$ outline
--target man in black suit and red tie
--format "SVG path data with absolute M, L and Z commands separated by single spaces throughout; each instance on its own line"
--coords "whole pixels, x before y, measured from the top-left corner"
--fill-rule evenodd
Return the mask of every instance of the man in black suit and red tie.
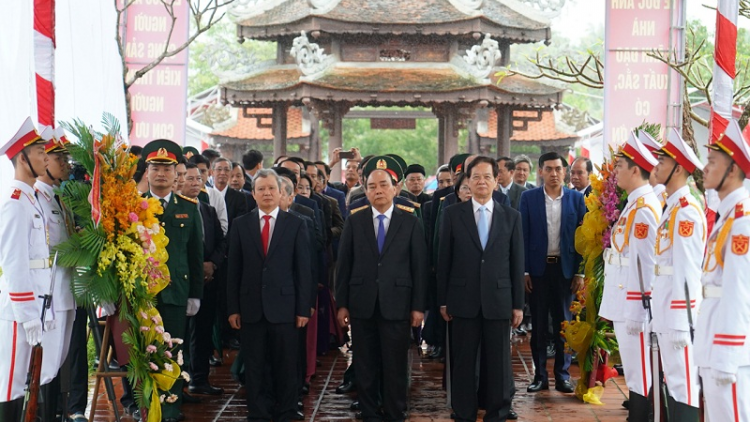
M 451 401 L 457 421 L 476 421 L 478 406 L 476 368 L 478 352 L 481 344 L 484 357 L 487 382 L 484 420 L 488 422 L 504 421 L 508 418 L 514 386 L 512 375 L 510 351 L 510 329 L 518 326 L 523 318 L 524 290 L 524 255 L 522 226 L 519 212 L 494 200 L 491 196 L 497 184 L 498 168 L 496 161 L 489 157 L 479 156 L 465 168 L 473 199 L 450 206 L 443 211 L 437 261 L 438 305 L 444 319 L 452 324 L 452 331 L 450 348 L 452 356 L 452 378 Z
M 306 325 L 310 317 L 311 285 L 309 240 L 305 223 L 300 218 L 279 210 L 281 179 L 273 170 L 259 170 L 254 181 L 253 194 L 258 206 L 256 210 L 235 219 L 230 232 L 227 296 L 230 326 L 241 331 L 241 346 L 245 357 L 248 421 L 266 421 L 287 422 L 296 416 L 298 386 L 297 377 L 298 329 Z M 265 382 L 264 371 L 271 367 L 272 383 Z
M 394 204 L 393 200 L 397 193 L 396 180 L 400 180 L 402 170 L 396 161 L 389 156 L 373 157 L 364 169 L 367 197 L 371 205 L 353 211 L 345 224 L 341 238 L 336 283 L 336 301 L 339 307 L 337 318 L 342 327 L 351 323 L 354 340 L 353 348 L 359 404 L 364 421 L 403 421 L 406 417 L 407 395 L 408 352 L 410 341 L 410 327 L 420 326 L 423 321 L 428 270 L 426 244 L 420 220 L 413 213 L 413 208 Z M 384 417 L 378 413 L 381 390 Z

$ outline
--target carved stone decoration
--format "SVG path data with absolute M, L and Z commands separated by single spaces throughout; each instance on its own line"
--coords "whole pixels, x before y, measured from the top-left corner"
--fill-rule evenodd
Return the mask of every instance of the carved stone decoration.
M 255 72 L 259 68 L 259 64 L 254 54 L 245 48 L 227 48 L 224 46 L 216 45 L 205 49 L 204 53 L 200 57 L 208 63 L 211 71 L 223 81 L 241 79 Z
M 457 9 L 463 13 L 470 15 L 475 15 L 481 12 L 481 8 L 485 0 L 449 0 L 452 5 Z
M 469 65 L 467 71 L 474 77 L 483 80 L 489 77 L 495 65 L 502 55 L 498 42 L 492 39 L 490 34 L 485 34 L 484 39 L 480 45 L 475 45 L 470 49 L 466 51 L 466 55 L 462 57 L 464 62 Z
M 487 0 L 500 2 L 514 10 L 536 19 L 547 20 L 559 16 L 567 0 Z
M 297 65 L 302 74 L 309 77 L 321 73 L 327 69 L 333 61 L 333 57 L 323 53 L 323 49 L 316 43 L 310 43 L 305 31 L 301 31 L 301 35 L 293 40 L 293 45 L 290 51 L 291 56 L 295 57 Z
M 523 0 L 526 4 L 541 12 L 548 14 L 548 13 L 552 13 L 559 14 L 562 9 L 564 5 L 566 0 Z
M 318 13 L 322 11 L 328 11 L 340 3 L 341 0 L 308 0 L 311 7 Z
M 229 7 L 229 15 L 233 20 L 238 21 L 246 19 L 250 17 L 258 15 L 288 0 L 235 0 Z

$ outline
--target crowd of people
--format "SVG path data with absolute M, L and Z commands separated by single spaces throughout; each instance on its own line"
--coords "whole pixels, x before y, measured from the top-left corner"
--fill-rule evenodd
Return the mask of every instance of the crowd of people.
M 182 339 L 190 382 L 177 381 L 170 391 L 177 399 L 162 404 L 162 421 L 190 420 L 181 410 L 182 403 L 200 401 L 200 395 L 222 395 L 224 390 L 210 383 L 210 367 L 224 365 L 225 348 L 239 349 L 230 372 L 246 389 L 248 421 L 303 420 L 302 395 L 308 394 L 318 356 L 350 342 L 353 361 L 336 393 L 358 393 L 351 406 L 364 421 L 408 419 L 409 351 L 415 344 L 423 358 L 445 361 L 448 393 L 455 421 L 475 421 L 481 407 L 488 422 L 518 418 L 511 405 L 515 389 L 510 353 L 512 336 L 529 336 L 535 372 L 526 392 L 534 393 L 551 388 L 547 360 L 552 357 L 554 388 L 565 395 L 575 392 L 569 373 L 572 358 L 559 333 L 560 324 L 571 319 L 570 304 L 585 285 L 574 236 L 587 211 L 584 200 L 591 192 L 592 161 L 581 156 L 570 163 L 557 152 L 543 153 L 536 162 L 523 155 L 514 158 L 459 154 L 435 171 L 437 190 L 425 193 L 426 169 L 394 154 L 362 157 L 358 149 L 333 151 L 330 163 L 280 155 L 265 169 L 263 153 L 251 149 L 236 163 L 209 149 L 201 152 L 165 139 L 128 150 L 140 158 L 135 180 L 142 195 L 159 199 L 165 212 L 158 217 L 167 234 L 171 283 L 156 299 L 165 330 Z M 668 395 L 666 408 L 673 420 L 698 421 L 700 378 L 711 420 L 733 420 L 748 413 L 750 365 L 745 339 L 750 322 L 749 292 L 741 273 L 747 262 L 749 226 L 745 222 L 748 193 L 741 184 L 750 172 L 750 149 L 734 122 L 722 139 L 711 145 L 705 167 L 675 131 L 662 146 L 642 132 L 632 136 L 616 155 L 617 185 L 627 193 L 627 203 L 611 233 L 611 246 L 604 251 L 605 283 L 600 315 L 613 323 L 628 389 L 630 422 L 648 421 L 653 380 L 650 376 L 649 331 L 657 334 Z M 75 222 L 53 191 L 70 173 L 64 133 L 47 128 L 39 135 L 30 120 L 0 150 L 12 160 L 16 174 L 0 210 L 0 307 L 0 332 L 13 342 L 0 342 L 0 419 L 19 420 L 30 348 L 40 342 L 46 347 L 42 372 L 42 420 L 84 421 L 87 402 L 86 310 L 75 306 L 69 271 L 58 270 L 53 317 L 41 322 L 39 294 L 49 287 L 49 251 L 75 231 Z M 704 186 L 717 192 L 721 201 L 715 223 L 706 221 L 703 201 L 690 193 L 690 175 L 702 168 Z M 120 403 L 137 420 L 141 415 L 126 378 Z M 66 361 L 71 373 L 66 400 L 60 400 L 59 370 Z M 345 181 L 331 182 L 332 168 L 342 162 Z M 101 303 L 98 315 L 117 313 L 114 304 Z M 535 173 L 538 187 L 527 180 Z

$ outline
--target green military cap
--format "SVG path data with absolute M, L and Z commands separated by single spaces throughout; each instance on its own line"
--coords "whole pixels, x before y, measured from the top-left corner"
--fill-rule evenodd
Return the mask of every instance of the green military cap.
M 395 184 L 403 178 L 403 171 L 397 160 L 390 156 L 375 156 L 369 160 L 363 169 L 363 174 L 366 179 L 372 171 L 379 170 L 383 170 L 390 174 L 394 181 Z
M 463 172 L 464 169 L 462 168 L 465 161 L 471 154 L 465 153 L 457 154 L 451 157 L 449 164 L 450 168 L 453 173 L 458 173 Z
M 192 156 L 196 155 L 199 155 L 200 153 L 197 149 L 197 148 L 191 146 L 187 146 L 183 148 L 182 152 L 186 160 L 189 160 Z
M 402 172 L 402 176 L 406 170 L 408 166 L 406 162 L 403 158 L 396 154 L 386 154 L 386 156 L 388 156 L 394 159 L 398 164 L 401 168 Z
M 143 148 L 142 155 L 145 159 L 146 163 L 165 164 L 176 164 L 182 159 L 183 155 L 181 147 L 173 141 L 165 139 L 157 139 L 146 144 Z

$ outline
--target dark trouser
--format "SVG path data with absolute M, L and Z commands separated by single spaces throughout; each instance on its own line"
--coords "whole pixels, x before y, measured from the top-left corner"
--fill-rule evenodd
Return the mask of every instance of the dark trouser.
M 178 306 L 159 303 L 157 307 L 163 321 L 163 325 L 166 332 L 169 332 L 172 338 L 177 338 L 184 339 L 187 322 L 186 310 L 187 306 Z M 180 412 L 180 407 L 182 403 L 182 399 L 183 381 L 182 377 L 178 377 L 173 386 L 169 392 L 178 397 L 177 401 L 173 403 L 164 402 L 161 406 L 163 419 L 170 418 L 177 418 Z M 176 359 L 177 354 L 184 346 L 184 342 L 183 345 L 176 345 L 173 355 Z
M 215 281 L 204 285 L 203 296 L 198 313 L 194 317 L 189 318 L 190 344 L 190 359 L 191 385 L 199 385 L 208 383 L 208 377 L 210 369 L 209 360 L 213 352 L 213 343 L 212 339 L 216 310 L 216 290 Z
M 254 323 L 241 321 L 241 346 L 245 362 L 248 417 L 248 421 L 262 421 L 289 422 L 296 413 L 296 404 L 298 396 L 298 376 L 297 369 L 299 333 L 294 323 L 272 324 L 264 318 Z M 274 390 L 272 392 L 264 374 L 270 364 Z
M 393 321 L 383 319 L 376 309 L 374 316 L 368 319 L 352 318 L 352 330 L 355 337 L 353 341 L 353 365 L 356 372 L 356 386 L 364 421 L 376 420 L 399 421 L 404 420 L 407 407 L 407 387 L 408 353 L 410 338 L 410 324 L 408 320 L 399 320 Z M 382 402 L 385 415 L 384 419 L 378 416 L 379 400 L 381 392 L 381 379 L 382 381 Z
M 554 370 L 555 381 L 569 380 L 570 376 L 568 370 L 571 363 L 571 355 L 565 353 L 563 337 L 559 334 L 562 321 L 569 321 L 571 317 L 570 306 L 574 296 L 570 289 L 571 280 L 564 278 L 560 263 L 547 263 L 543 277 L 532 277 L 532 291 L 530 298 L 533 330 L 530 343 L 533 360 L 536 368 L 535 373 L 535 379 L 544 381 L 548 379 L 546 366 L 548 337 L 547 329 L 548 321 L 548 315 L 551 315 L 555 332 L 554 336 L 556 352 Z
M 68 401 L 68 410 L 69 414 L 84 413 L 87 405 L 88 383 L 88 365 L 86 327 L 87 329 L 88 315 L 85 308 L 77 307 L 71 335 L 69 352 L 67 358 L 70 365 L 70 389 Z
M 303 327 L 305 328 L 298 329 L 298 333 L 299 337 L 298 342 L 298 352 L 297 375 L 297 386 L 300 390 L 304 384 L 306 378 L 307 366 L 307 336 L 308 326 Z
M 512 372 L 510 350 L 510 321 L 506 319 L 500 320 L 492 320 L 484 319 L 481 314 L 473 318 L 453 317 L 451 335 L 452 377 L 451 402 L 456 415 L 456 421 L 476 421 L 478 408 L 477 386 L 477 362 L 480 345 L 486 364 L 484 368 L 487 378 L 487 387 L 484 401 L 486 409 L 484 420 L 490 422 L 505 421 L 511 406 L 511 400 L 514 384 Z

